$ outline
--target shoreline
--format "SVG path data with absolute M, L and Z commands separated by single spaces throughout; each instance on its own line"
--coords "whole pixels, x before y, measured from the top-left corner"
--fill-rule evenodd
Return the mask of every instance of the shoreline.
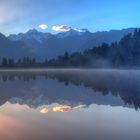
M 1 70 L 0 68 L 0 73 L 9 72 L 57 72 L 61 71 L 59 72 L 73 71 L 73 72 L 76 71 L 84 71 L 82 72 L 87 71 L 140 71 L 140 69 L 134 69 L 118 68 L 119 69 L 115 68 L 2 68 Z

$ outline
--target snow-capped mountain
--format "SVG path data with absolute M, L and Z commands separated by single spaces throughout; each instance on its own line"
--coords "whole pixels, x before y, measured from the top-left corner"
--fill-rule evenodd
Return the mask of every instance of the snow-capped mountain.
M 25 33 L 20 33 L 16 35 L 14 34 L 9 35 L 8 38 L 13 41 L 17 41 L 32 40 L 37 41 L 41 43 L 43 43 L 43 41 L 45 41 L 51 37 L 52 36 L 54 36 L 58 38 L 62 38 L 76 36 L 81 36 L 85 34 L 86 33 L 93 34 L 91 33 L 86 29 L 80 29 L 82 30 L 78 29 L 72 29 L 68 31 L 58 33 L 58 34 L 45 33 L 37 31 L 36 29 L 32 29 L 30 30 Z
M 92 33 L 91 33 L 86 30 L 85 29 L 81 30 L 72 29 L 66 32 L 62 32 L 57 34 L 45 33 L 40 32 L 34 29 L 32 29 L 25 33 L 21 33 L 17 35 L 10 35 L 8 38 L 12 41 L 20 41 L 24 43 L 25 47 L 29 48 L 31 52 L 36 53 L 36 55 L 39 59 L 43 59 L 45 57 L 51 58 L 56 57 L 65 53 L 66 51 L 70 53 L 77 51 L 79 48 L 81 46 L 90 39 L 92 38 Z
M 74 53 L 72 52 L 82 51 L 91 48 L 95 46 L 98 46 L 104 42 L 108 43 L 112 43 L 113 42 L 118 41 L 125 35 L 134 31 L 134 28 L 128 28 L 130 29 L 118 30 L 114 30 L 106 32 L 100 32 L 92 33 L 90 32 L 86 29 L 72 29 L 66 32 L 61 32 L 57 34 L 46 33 L 40 32 L 34 29 L 27 31 L 29 32 L 24 33 L 20 33 L 16 35 L 12 34 L 7 37 L 2 34 L 0 34 L 0 57 L 9 57 L 16 58 L 28 56 L 30 57 L 34 57 L 37 59 L 43 59 L 43 60 L 47 58 L 54 58 L 64 54 L 65 52 Z
M 51 35 L 50 33 L 45 33 L 39 32 L 35 29 L 32 29 L 27 32 L 25 33 L 20 33 L 17 35 L 15 35 L 13 34 L 8 37 L 10 40 L 17 41 L 22 41 L 29 40 L 36 41 L 42 43 L 43 41 L 48 39 Z
M 56 35 L 58 38 L 63 38 L 73 36 L 81 36 L 85 34 L 86 33 L 91 33 L 87 30 L 89 29 L 72 29 L 66 32 L 61 32 Z

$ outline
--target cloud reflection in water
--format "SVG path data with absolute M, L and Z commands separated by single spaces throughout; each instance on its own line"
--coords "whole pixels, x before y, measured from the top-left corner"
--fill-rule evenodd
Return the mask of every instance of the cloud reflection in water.
M 73 106 L 65 105 L 59 105 L 52 107 L 52 111 L 55 112 L 59 112 L 63 113 L 64 112 L 68 112 L 72 110 L 78 109 L 86 107 L 86 105 L 80 105 L 72 107 Z M 47 114 L 49 111 L 49 109 L 45 107 L 43 108 L 42 108 L 38 111 L 43 114 Z
M 47 114 L 49 110 L 46 108 L 42 108 L 40 111 L 40 113 L 45 114 Z

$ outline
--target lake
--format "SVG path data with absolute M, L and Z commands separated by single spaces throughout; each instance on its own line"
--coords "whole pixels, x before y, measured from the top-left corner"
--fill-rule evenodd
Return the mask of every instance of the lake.
M 140 87 L 140 71 L 138 70 L 92 69 L 50 69 L 46 70 L 42 69 L 31 69 L 29 70 L 0 70 L 0 140 L 95 140 L 139 140 L 140 138 Z

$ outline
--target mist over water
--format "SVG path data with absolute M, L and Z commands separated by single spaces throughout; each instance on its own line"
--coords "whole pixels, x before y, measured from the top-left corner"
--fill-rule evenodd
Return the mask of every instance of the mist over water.
M 139 110 L 140 106 L 140 70 L 128 70 L 106 69 L 50 69 L 46 70 L 42 69 L 38 70 L 33 68 L 29 70 L 10 70 L 0 71 L 0 125 L 0 139 L 7 140 L 23 140 L 54 139 L 52 140 L 59 139 L 63 140 L 70 139 L 109 139 L 115 140 L 116 139 L 122 140 L 123 139 L 139 139 L 140 137 L 139 131 L 140 127 L 140 114 Z M 14 127 L 16 129 L 10 129 Z

